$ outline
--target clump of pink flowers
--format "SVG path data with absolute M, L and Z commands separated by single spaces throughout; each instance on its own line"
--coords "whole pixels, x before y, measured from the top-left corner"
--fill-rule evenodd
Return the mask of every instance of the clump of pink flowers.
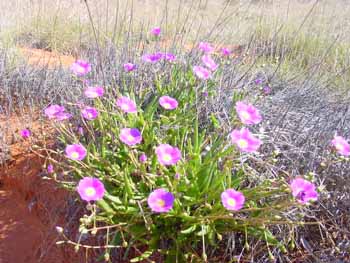
M 65 150 L 66 156 L 70 159 L 75 160 L 79 160 L 79 161 L 83 160 L 86 156 L 87 155 L 87 151 L 83 145 L 79 144 L 71 144 L 73 145 L 68 145 Z
M 84 178 L 80 180 L 78 185 L 77 190 L 80 196 L 83 200 L 88 202 L 101 200 L 104 196 L 105 192 L 105 189 L 103 184 L 99 179 L 90 177 L 84 177 Z
M 138 129 L 134 128 L 125 128 L 121 129 L 120 135 L 119 137 L 122 142 L 130 146 L 132 146 L 141 143 L 142 139 L 141 133 Z
M 157 156 L 158 162 L 166 166 L 170 165 L 174 165 L 179 161 L 181 160 L 181 151 L 176 147 L 174 147 L 168 144 L 162 144 L 158 146 L 155 151 Z
M 262 117 L 258 109 L 253 106 L 254 105 L 243 103 L 245 102 L 239 101 L 238 100 L 235 107 L 238 115 L 243 124 L 251 125 L 260 123 L 262 121 Z
M 135 102 L 129 98 L 124 96 L 118 98 L 116 102 L 117 107 L 119 108 L 126 113 L 136 113 L 137 111 L 137 107 Z
M 241 151 L 246 152 L 252 153 L 257 151 L 262 143 L 262 141 L 258 138 L 253 135 L 247 128 L 241 128 L 240 130 L 236 129 L 232 131 L 230 135 L 232 143 L 236 145 Z
M 161 213 L 165 213 L 170 211 L 173 207 L 173 204 L 175 199 L 174 195 L 170 192 L 169 192 L 162 188 L 153 191 L 149 196 L 147 200 L 149 206 L 153 212 Z
M 334 146 L 338 153 L 345 156 L 350 156 L 350 146 L 348 142 L 341 136 L 339 136 L 335 135 L 333 140 L 331 142 L 332 146 Z
M 84 91 L 84 95 L 88 98 L 92 98 L 92 99 L 103 96 L 104 92 L 104 91 L 103 87 L 99 86 L 89 86 L 91 87 L 87 87 Z
M 162 96 L 161 98 L 160 96 L 159 103 L 164 109 L 168 110 L 172 110 L 177 108 L 178 107 L 178 103 L 177 100 L 171 97 L 167 96 Z
M 244 205 L 245 201 L 245 197 L 244 197 L 243 193 L 240 192 L 233 189 L 228 189 L 221 193 L 221 201 L 224 207 L 228 210 L 233 211 L 237 211 L 241 209 Z
M 78 60 L 72 64 L 71 69 L 73 73 L 79 76 L 83 76 L 87 74 L 91 71 L 91 64 L 89 62 L 82 60 Z
M 291 182 L 290 187 L 292 191 L 292 195 L 297 199 L 299 203 L 305 204 L 309 202 L 310 201 L 316 201 L 318 198 L 318 194 L 316 190 L 316 186 L 312 183 L 308 181 L 301 178 L 296 178 Z

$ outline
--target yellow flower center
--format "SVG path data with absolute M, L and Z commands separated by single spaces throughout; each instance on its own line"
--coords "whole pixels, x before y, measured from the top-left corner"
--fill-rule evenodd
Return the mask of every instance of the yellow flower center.
M 338 151 L 343 151 L 344 149 L 344 148 L 343 144 L 339 143 L 337 143 L 336 142 L 335 147 Z
M 157 205 L 161 207 L 164 207 L 165 205 L 165 204 L 164 200 L 160 199 L 157 200 Z
M 87 196 L 91 196 L 90 197 L 95 195 L 96 194 L 96 190 L 92 187 L 89 187 L 85 189 L 85 193 Z
M 127 138 L 128 141 L 131 142 L 135 139 L 134 138 L 132 135 L 128 135 Z
M 230 206 L 235 206 L 236 205 L 236 201 L 232 198 L 229 198 L 227 202 Z
M 126 104 L 122 104 L 121 108 L 124 110 L 128 110 L 129 108 L 130 107 Z
M 237 143 L 237 145 L 241 148 L 247 148 L 248 144 L 248 142 L 244 139 L 239 139 Z
M 249 119 L 250 118 L 250 114 L 248 112 L 244 111 L 240 113 L 242 114 L 241 115 L 242 119 Z
M 166 110 L 167 109 L 171 108 L 171 105 L 168 103 L 164 103 L 163 106 Z
M 171 155 L 167 154 L 166 153 L 163 157 L 163 160 L 167 162 L 171 161 L 172 159 Z
M 77 152 L 73 152 L 71 155 L 71 157 L 75 159 L 79 158 L 79 153 Z

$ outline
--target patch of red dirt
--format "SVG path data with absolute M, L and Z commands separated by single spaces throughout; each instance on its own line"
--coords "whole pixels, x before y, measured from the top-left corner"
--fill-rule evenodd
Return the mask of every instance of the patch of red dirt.
M 28 64 L 36 66 L 46 66 L 51 69 L 59 66 L 68 67 L 76 60 L 74 57 L 60 54 L 60 53 L 42 50 L 42 49 L 29 48 L 25 47 L 18 48 L 22 54 L 27 60 Z
M 63 211 L 67 193 L 55 187 L 51 183 L 43 181 L 38 175 L 41 170 L 41 161 L 33 155 L 24 155 L 14 161 L 11 166 L 3 169 L 2 172 L 0 192 L 0 227 L 1 231 L 0 236 L 0 263 L 30 263 L 47 262 L 58 263 L 71 262 L 71 255 L 66 255 L 65 252 L 54 244 L 58 238 L 54 226 L 62 222 L 59 211 Z
M 64 190 L 52 181 L 43 179 L 40 175 L 42 174 L 44 161 L 37 156 L 28 152 L 29 141 L 23 141 L 14 135 L 14 140 L 10 146 L 10 154 L 12 158 L 6 161 L 0 169 L 0 263 L 59 263 L 86 262 L 84 252 L 76 254 L 70 246 L 57 246 L 55 242 L 61 239 L 55 229 L 56 226 L 65 226 L 71 217 L 68 202 L 71 197 L 70 193 Z M 20 121 L 21 118 L 12 117 L 5 120 L 0 118 L 0 127 L 4 127 L 6 122 L 7 129 L 2 129 L 6 141 L 11 138 L 10 134 L 17 133 L 16 131 L 23 128 L 23 121 Z M 43 132 L 42 127 L 37 122 L 33 122 L 30 128 L 34 134 L 39 134 Z

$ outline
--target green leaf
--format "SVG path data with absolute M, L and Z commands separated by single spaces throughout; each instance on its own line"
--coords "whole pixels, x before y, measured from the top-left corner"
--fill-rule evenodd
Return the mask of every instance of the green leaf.
M 210 226 L 206 225 L 202 225 L 202 227 L 201 231 L 200 231 L 195 235 L 199 236 L 203 236 L 208 234 L 211 230 Z
M 152 255 L 153 251 L 145 251 L 143 254 L 130 260 L 130 262 L 139 262 L 150 257 Z
M 97 201 L 97 205 L 101 208 L 108 214 L 114 214 L 114 210 L 113 209 L 106 201 L 102 199 L 102 200 Z
M 107 200 L 108 199 L 114 203 L 117 204 L 122 204 L 122 202 L 119 197 L 114 196 L 107 193 L 106 192 L 104 196 Z
M 197 225 L 194 225 L 186 229 L 181 231 L 182 234 L 189 234 L 195 231 L 197 227 Z

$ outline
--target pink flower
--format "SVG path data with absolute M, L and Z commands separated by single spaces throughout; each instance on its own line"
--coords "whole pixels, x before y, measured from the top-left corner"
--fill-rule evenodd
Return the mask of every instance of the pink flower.
M 123 96 L 119 98 L 118 98 L 116 103 L 117 107 L 118 107 L 123 111 L 127 113 L 135 113 L 137 112 L 137 108 L 135 102 L 127 97 Z
M 52 105 L 48 107 L 44 110 L 45 115 L 50 119 L 52 119 L 56 118 L 57 114 L 61 113 L 65 111 L 65 108 L 62 106 L 56 105 Z
M 84 131 L 83 127 L 78 127 L 78 133 L 82 136 L 84 136 Z
M 84 118 L 88 120 L 93 120 L 98 117 L 99 114 L 96 108 L 87 106 L 86 108 L 85 106 L 85 108 L 81 110 L 81 113 Z
M 52 105 L 48 107 L 44 110 L 45 114 L 49 119 L 55 119 L 59 121 L 65 120 L 70 118 L 73 116 L 69 113 L 66 113 L 65 110 L 66 109 L 62 106 L 56 105 Z
M 316 188 L 314 184 L 308 181 L 301 178 L 296 178 L 291 182 L 290 187 L 292 191 L 292 194 L 300 203 L 305 204 L 309 202 L 307 201 L 317 200 L 318 198 L 318 194 L 316 190 Z
M 161 33 L 161 28 L 160 27 L 156 27 L 151 30 L 151 34 L 155 36 L 159 36 Z
M 264 86 L 263 89 L 264 94 L 266 95 L 270 94 L 272 90 L 271 89 L 269 86 Z
M 178 107 L 178 103 L 177 100 L 168 96 L 162 96 L 161 98 L 160 96 L 159 103 L 164 109 L 168 110 L 172 110 L 177 108 Z
M 224 207 L 228 210 L 233 211 L 237 211 L 241 209 L 244 205 L 245 201 L 245 198 L 242 192 L 236 191 L 233 189 L 228 189 L 221 193 L 221 201 Z
M 170 53 L 164 53 L 163 56 L 164 59 L 170 62 L 174 62 L 176 60 L 176 56 L 174 54 Z
M 261 85 L 263 82 L 264 81 L 260 78 L 256 78 L 258 79 L 254 79 L 256 80 L 254 81 L 256 85 Z
M 79 194 L 82 199 L 89 202 L 92 201 L 97 201 L 102 199 L 105 193 L 105 189 L 103 184 L 99 179 L 90 177 L 84 177 L 84 178 L 80 180 L 78 185 L 77 190 Z
M 142 60 L 149 63 L 155 63 L 162 59 L 163 57 L 163 53 L 159 52 L 158 53 L 152 54 L 146 54 L 142 56 Z
M 349 144 L 343 137 L 335 135 L 333 141 L 332 139 L 331 143 L 335 148 L 339 154 L 346 156 L 349 156 L 350 154 L 350 146 Z
M 205 68 L 201 66 L 195 66 L 194 65 L 193 70 L 195 74 L 198 78 L 206 80 L 210 78 L 211 78 L 211 72 Z
M 218 66 L 215 62 L 211 57 L 210 55 L 205 55 L 202 57 L 202 61 L 206 67 L 210 69 L 211 71 L 215 71 L 218 67 Z
M 166 166 L 171 165 L 175 165 L 181 158 L 181 151 L 176 147 L 174 147 L 168 144 L 162 144 L 158 146 L 155 151 L 157 156 L 158 162 Z
M 247 104 L 241 101 L 237 101 L 239 102 L 236 102 L 236 108 L 235 106 L 238 115 L 243 124 L 251 125 L 260 123 L 262 121 L 262 117 L 260 113 L 257 108 L 250 104 Z
M 149 196 L 147 201 L 149 206 L 153 212 L 162 213 L 169 212 L 173 207 L 174 202 L 175 198 L 173 194 L 169 192 L 162 188 L 153 191 Z
M 56 114 L 56 120 L 60 121 L 69 119 L 73 116 L 69 113 L 63 112 L 59 112 L 61 113 Z
M 20 131 L 20 134 L 23 139 L 26 139 L 30 137 L 31 135 L 31 131 L 28 129 L 24 129 Z
M 221 48 L 221 52 L 223 56 L 227 56 L 231 55 L 231 51 L 227 48 Z
M 244 128 L 240 130 L 236 129 L 232 131 L 230 135 L 232 143 L 236 144 L 239 149 L 244 152 L 256 152 L 262 143 L 262 141 L 261 140 L 253 136 L 253 135 L 248 129 Z
M 140 163 L 145 163 L 147 160 L 148 159 L 146 154 L 144 153 L 142 153 L 139 158 Z
M 131 63 L 125 63 L 123 66 L 125 71 L 129 72 L 134 71 L 137 67 L 135 64 Z
M 103 96 L 104 92 L 104 91 L 103 87 L 97 86 L 93 87 L 87 87 L 84 91 L 85 96 L 88 98 L 95 98 Z
M 198 48 L 204 52 L 206 53 L 210 53 L 214 51 L 214 47 L 212 47 L 209 43 L 205 42 L 201 42 L 198 44 Z
M 130 146 L 138 144 L 142 141 L 142 137 L 140 132 L 138 129 L 134 128 L 125 128 L 121 129 L 120 135 L 119 137 L 122 142 Z
M 87 149 L 86 151 L 85 147 L 80 144 L 74 144 L 72 145 L 68 145 L 65 150 L 66 156 L 70 159 L 75 160 L 79 160 L 79 161 L 84 159 L 85 158 L 87 154 Z
M 50 174 L 54 172 L 54 168 L 52 164 L 49 164 L 47 167 L 47 172 Z
M 71 69 L 75 75 L 81 76 L 85 75 L 91 71 L 91 64 L 86 61 L 82 60 L 78 60 L 72 64 Z

